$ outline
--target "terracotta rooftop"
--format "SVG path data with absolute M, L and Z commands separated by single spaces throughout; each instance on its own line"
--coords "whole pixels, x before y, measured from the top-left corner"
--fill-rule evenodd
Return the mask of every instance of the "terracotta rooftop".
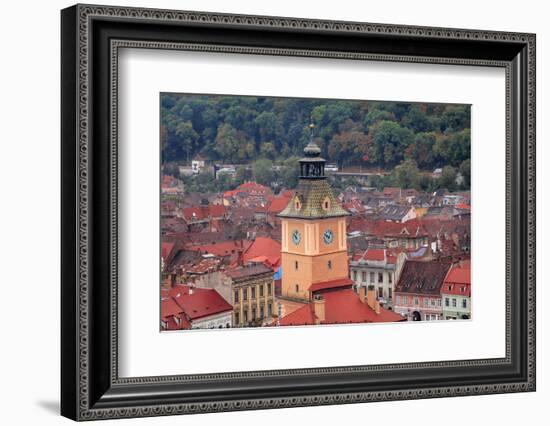
M 361 323 L 392 322 L 404 321 L 405 319 L 400 315 L 381 307 L 379 315 L 365 303 L 361 302 L 359 295 L 350 289 L 336 291 L 324 293 L 323 295 L 325 306 L 325 320 L 320 324 L 338 324 Z M 314 325 L 318 322 L 314 312 L 314 303 L 310 302 L 302 307 L 280 319 L 280 326 Z
M 266 266 L 262 263 L 256 263 L 245 266 L 239 267 L 232 270 L 226 272 L 227 275 L 234 280 L 246 279 L 254 276 L 268 273 L 273 274 L 273 269 Z
M 439 294 L 442 285 L 452 264 L 450 259 L 437 259 L 429 261 L 411 260 L 406 260 L 395 288 L 395 293 L 427 294 L 425 295 L 435 294 Z
M 200 318 L 225 312 L 232 311 L 233 307 L 214 289 L 199 288 L 195 288 L 183 285 L 177 285 L 170 290 L 170 294 L 172 298 L 181 309 L 185 316 L 192 321 Z
M 314 283 L 310 285 L 311 286 L 307 289 L 311 292 L 315 292 L 323 290 L 333 289 L 337 289 L 341 288 L 350 287 L 354 284 L 354 281 L 347 277 L 346 278 L 338 279 L 327 281 Z

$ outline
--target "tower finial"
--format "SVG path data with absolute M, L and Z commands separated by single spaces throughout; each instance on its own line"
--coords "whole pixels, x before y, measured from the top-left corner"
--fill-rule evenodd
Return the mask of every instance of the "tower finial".
M 313 133 L 315 126 L 314 122 L 313 121 L 313 117 L 314 116 L 310 115 L 310 123 L 308 127 L 309 127 L 310 131 L 310 141 L 313 141 Z
M 314 141 L 313 134 L 315 126 L 313 122 L 313 117 L 314 116 L 310 115 L 310 123 L 308 126 L 310 130 L 310 138 L 309 142 L 304 149 L 304 152 L 306 156 L 311 157 L 319 157 L 321 152 L 320 148 L 318 147 Z

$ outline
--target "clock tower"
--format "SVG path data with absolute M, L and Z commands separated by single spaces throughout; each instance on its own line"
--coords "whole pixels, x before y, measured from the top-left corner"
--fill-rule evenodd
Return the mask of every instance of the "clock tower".
M 310 127 L 311 138 L 304 150 L 304 157 L 300 159 L 300 175 L 297 189 L 284 210 L 278 215 L 281 219 L 282 231 L 282 270 L 281 297 L 299 301 L 311 301 L 315 289 L 324 288 L 340 281 L 349 281 L 346 232 L 346 218 L 349 214 L 340 204 L 334 195 L 325 175 L 325 159 L 321 158 L 321 150 L 313 141 L 313 123 Z

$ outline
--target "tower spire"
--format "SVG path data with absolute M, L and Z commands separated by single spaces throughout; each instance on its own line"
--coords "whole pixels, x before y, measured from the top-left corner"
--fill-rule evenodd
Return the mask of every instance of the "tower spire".
M 310 138 L 309 142 L 304 149 L 304 153 L 306 157 L 316 157 L 320 158 L 321 151 L 317 144 L 314 142 L 313 138 L 315 125 L 313 122 L 313 118 L 314 117 L 310 116 L 310 123 L 308 126 L 310 130 Z

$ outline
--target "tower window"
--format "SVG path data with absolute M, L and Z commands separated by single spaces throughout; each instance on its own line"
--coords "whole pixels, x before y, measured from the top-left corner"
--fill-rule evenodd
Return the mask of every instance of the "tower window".
M 295 270 L 298 270 L 298 261 L 295 261 Z
M 322 206 L 323 210 L 328 211 L 330 208 L 330 201 L 329 197 L 325 197 L 322 203 Z
M 298 293 L 299 293 L 299 286 L 297 283 L 295 286 L 295 292 Z
M 332 269 L 332 264 L 331 260 L 328 260 L 327 264 L 328 268 L 328 269 Z

